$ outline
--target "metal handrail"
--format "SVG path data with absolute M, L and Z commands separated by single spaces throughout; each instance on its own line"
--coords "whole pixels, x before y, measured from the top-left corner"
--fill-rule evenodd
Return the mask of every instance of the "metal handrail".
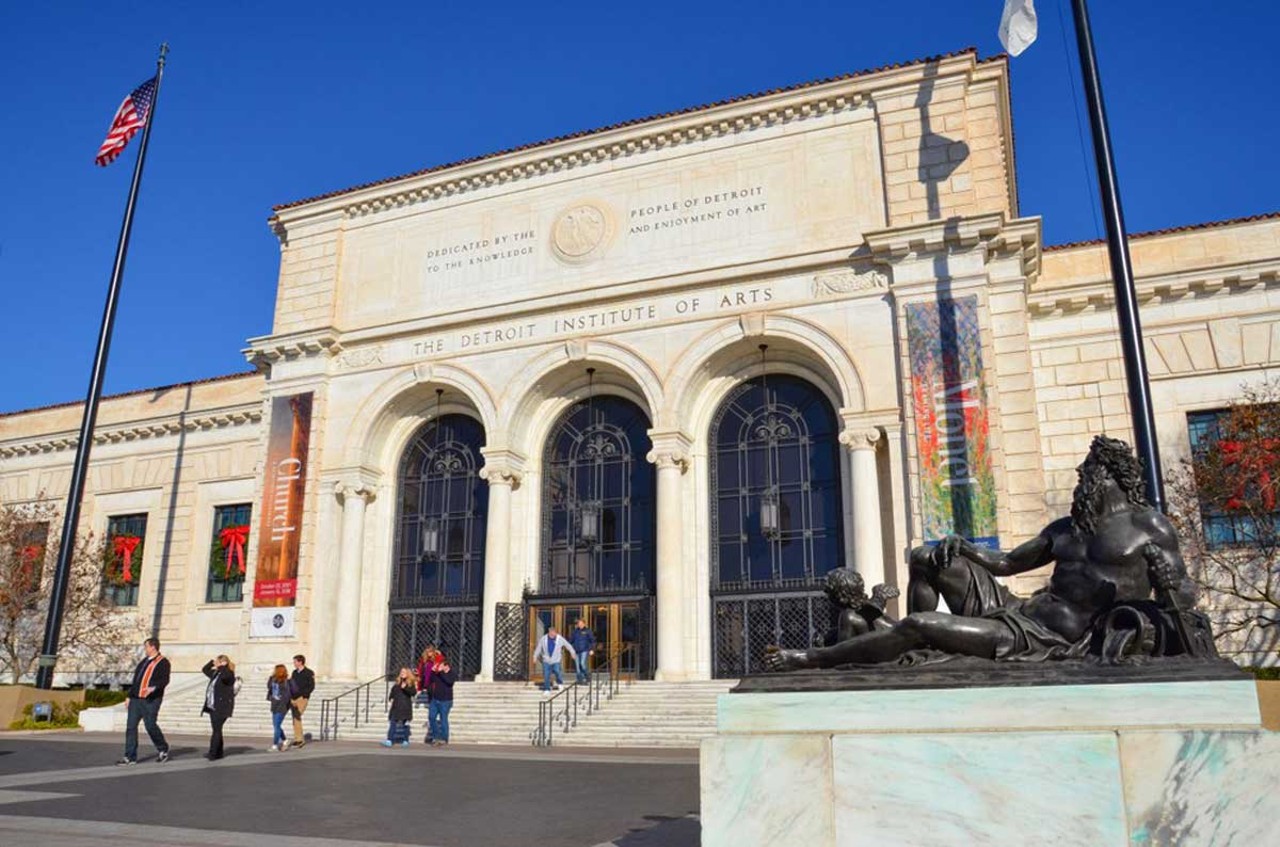
M 620 691 L 623 662 L 625 656 L 635 656 L 636 644 L 629 644 L 609 654 L 602 668 L 598 668 L 591 672 L 589 684 L 584 685 L 576 680 L 552 696 L 539 703 L 539 719 L 537 728 L 529 734 L 532 746 L 549 746 L 553 744 L 556 725 L 560 724 L 562 732 L 567 733 L 577 725 L 580 704 L 586 716 L 601 708 L 601 699 L 610 700 Z
M 370 723 L 370 708 L 373 686 L 380 682 L 384 683 L 381 705 L 385 705 L 393 675 L 385 674 L 369 680 L 322 702 L 320 720 L 322 741 L 336 740 L 343 717 L 349 714 L 351 718 L 351 728 L 357 728 L 363 724 Z M 344 707 L 340 707 L 340 700 L 354 696 L 354 708 L 350 700 Z M 375 719 L 381 719 L 381 713 L 375 713 Z M 344 708 L 351 710 L 344 713 Z

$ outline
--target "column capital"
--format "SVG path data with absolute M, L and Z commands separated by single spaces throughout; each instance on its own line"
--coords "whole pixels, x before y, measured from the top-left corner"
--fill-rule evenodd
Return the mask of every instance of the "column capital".
M 875 427 L 858 427 L 856 428 L 847 428 L 841 432 L 838 438 L 839 442 L 847 448 L 854 451 L 863 450 L 874 450 L 876 443 L 881 437 L 881 430 Z
M 334 482 L 333 488 L 335 495 L 344 499 L 351 497 L 357 497 L 363 499 L 366 504 L 373 502 L 377 495 L 377 487 L 359 478 L 343 478 Z
M 479 472 L 479 476 L 491 485 L 508 485 L 516 488 L 522 482 L 525 458 L 522 454 L 505 447 L 491 447 L 485 446 L 480 451 L 485 460 L 485 464 Z
M 382 474 L 377 470 L 362 466 L 330 469 L 322 474 L 322 482 L 331 482 L 333 494 L 337 497 L 358 496 L 363 498 L 368 502 L 372 502 L 376 497 Z
M 682 431 L 651 429 L 648 433 L 652 443 L 652 448 L 646 458 L 660 469 L 677 467 L 682 473 L 688 469 L 691 459 L 692 439 Z

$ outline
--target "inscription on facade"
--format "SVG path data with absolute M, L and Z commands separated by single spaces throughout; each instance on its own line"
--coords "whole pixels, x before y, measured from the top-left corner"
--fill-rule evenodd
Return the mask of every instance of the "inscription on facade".
M 706 192 L 682 196 L 675 193 L 667 200 L 635 206 L 628 213 L 628 234 L 639 236 L 702 225 L 760 213 L 768 209 L 764 185 L 750 185 L 725 191 Z
M 488 238 L 460 242 L 427 249 L 425 271 L 429 275 L 437 273 L 479 267 L 494 262 L 533 255 L 536 231 L 526 229 L 504 233 Z

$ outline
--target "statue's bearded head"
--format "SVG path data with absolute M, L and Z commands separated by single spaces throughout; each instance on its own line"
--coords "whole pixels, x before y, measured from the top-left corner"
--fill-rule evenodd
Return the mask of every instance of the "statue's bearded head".
M 1126 442 L 1104 436 L 1095 436 L 1085 459 L 1077 469 L 1078 483 L 1074 491 L 1071 515 L 1076 529 L 1083 533 L 1092 534 L 1103 508 L 1107 491 L 1112 485 L 1120 491 L 1130 506 L 1137 508 L 1150 507 L 1145 495 L 1141 465 Z

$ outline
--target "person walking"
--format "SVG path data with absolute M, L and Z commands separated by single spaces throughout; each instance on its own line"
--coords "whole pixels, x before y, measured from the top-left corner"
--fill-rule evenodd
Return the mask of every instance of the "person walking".
M 535 650 L 534 659 L 542 663 L 544 675 L 543 691 L 551 691 L 551 676 L 555 676 L 557 682 L 555 688 L 559 689 L 563 684 L 563 677 L 561 667 L 563 653 L 566 649 L 577 660 L 577 655 L 573 647 L 563 636 L 559 635 L 556 628 L 552 626 L 547 629 L 545 636 L 539 639 Z
M 437 650 L 434 655 L 430 678 L 429 731 L 429 743 L 436 746 L 447 745 L 449 741 L 449 714 L 453 704 L 453 688 L 457 678 L 457 671 L 449 665 L 444 654 Z
M 584 619 L 578 618 L 569 639 L 570 644 L 575 655 L 575 669 L 576 681 L 580 683 L 588 683 L 590 679 L 590 658 L 596 645 L 596 639 L 592 631 L 587 625 Z
M 406 667 L 402 667 L 388 695 L 389 702 L 388 717 L 389 723 L 387 737 L 382 743 L 385 748 L 399 744 L 404 747 L 409 747 L 409 725 L 412 720 L 414 700 L 418 690 L 414 672 Z
M 267 682 L 267 699 L 270 704 L 273 727 L 273 742 L 268 751 L 285 751 L 289 746 L 283 727 L 284 717 L 290 712 L 291 695 L 289 675 L 284 664 L 277 664 Z
M 429 644 L 424 648 L 416 669 L 418 692 L 416 704 L 428 708 L 428 719 L 424 736 L 424 743 L 430 744 L 432 740 L 430 714 L 429 708 L 430 702 L 430 684 L 431 668 L 434 662 L 436 648 L 434 644 Z
M 156 762 L 161 763 L 169 761 L 169 745 L 157 722 L 165 688 L 169 682 L 171 667 L 168 659 L 160 653 L 160 641 L 154 637 L 144 640 L 144 658 L 137 664 L 129 692 L 124 755 L 116 765 L 135 765 L 137 760 L 138 734 L 138 722 L 142 722 L 157 752 Z
M 293 657 L 294 667 L 290 680 L 292 690 L 291 711 L 293 730 L 293 747 L 302 747 L 306 742 L 303 726 L 302 718 L 315 687 L 315 676 L 313 671 L 306 667 L 306 660 L 304 655 L 299 654 Z
M 201 713 L 210 715 L 212 729 L 209 750 L 205 757 L 212 762 L 224 757 L 223 724 L 233 715 L 235 695 L 235 664 L 225 655 L 219 655 L 204 665 L 202 671 L 209 680 Z

